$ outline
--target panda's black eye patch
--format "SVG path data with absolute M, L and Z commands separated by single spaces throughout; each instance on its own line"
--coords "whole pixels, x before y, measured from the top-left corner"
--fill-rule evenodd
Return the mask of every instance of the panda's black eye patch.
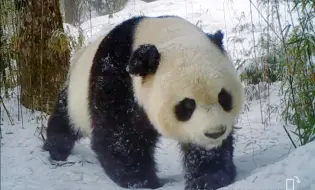
M 227 110 L 227 112 L 232 110 L 232 97 L 230 93 L 228 92 L 227 92 L 223 87 L 218 95 L 218 101 L 219 103 L 226 112 Z
M 184 99 L 177 103 L 174 110 L 177 120 L 182 121 L 188 121 L 191 117 L 196 107 L 196 103 L 195 100 L 188 98 L 184 98 Z

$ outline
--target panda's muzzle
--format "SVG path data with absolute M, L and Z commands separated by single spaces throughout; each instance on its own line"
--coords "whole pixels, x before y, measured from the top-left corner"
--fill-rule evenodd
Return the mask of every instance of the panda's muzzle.
M 223 135 L 226 131 L 227 127 L 223 125 L 221 125 L 217 127 L 217 132 L 210 133 L 208 132 L 204 133 L 204 135 L 210 138 L 215 139 L 216 139 Z

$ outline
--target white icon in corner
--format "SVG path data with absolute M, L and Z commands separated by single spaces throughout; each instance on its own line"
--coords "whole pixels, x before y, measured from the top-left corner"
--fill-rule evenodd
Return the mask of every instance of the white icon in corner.
M 294 179 L 286 179 L 286 190 L 294 190 Z
M 294 184 L 295 186 L 295 180 L 294 179 L 295 177 L 297 184 L 298 183 L 300 183 L 301 182 L 299 178 L 296 176 L 295 175 L 294 178 L 289 179 L 286 179 L 286 190 L 295 190 Z

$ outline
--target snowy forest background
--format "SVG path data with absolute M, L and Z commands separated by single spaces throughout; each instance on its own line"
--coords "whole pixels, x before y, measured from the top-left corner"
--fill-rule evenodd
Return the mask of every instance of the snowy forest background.
M 275 168 L 265 168 L 288 157 L 294 150 L 311 143 L 313 148 L 303 155 L 305 160 L 298 156 L 287 163 L 289 169 L 278 167 L 283 174 L 277 182 L 272 182 L 269 189 L 278 188 L 285 189 L 285 180 L 299 172 L 301 176 L 308 176 L 312 171 L 307 168 L 315 168 L 315 98 L 315 0 L 224 0 L 220 1 L 208 0 L 61 0 L 1 0 L 0 5 L 1 22 L 0 35 L 0 81 L 1 168 L 1 189 L 81 189 L 95 189 L 99 187 L 111 190 L 118 189 L 103 173 L 98 163 L 89 149 L 88 140 L 82 141 L 73 156 L 65 163 L 48 163 L 48 152 L 42 152 L 40 147 L 45 135 L 46 122 L 56 100 L 57 94 L 64 82 L 72 55 L 79 48 L 84 46 L 101 34 L 107 32 L 122 21 L 136 15 L 158 16 L 164 14 L 173 14 L 187 19 L 207 32 L 214 32 L 220 28 L 225 34 L 224 45 L 230 54 L 243 82 L 246 92 L 246 101 L 244 110 L 237 124 L 236 161 L 239 174 L 238 181 L 233 188 L 248 189 L 259 189 L 261 184 L 268 189 L 266 184 Z M 177 149 L 172 141 L 163 140 L 160 149 L 161 176 L 172 176 L 175 181 L 164 189 L 182 189 L 183 182 L 180 171 L 180 162 L 173 150 Z M 307 177 L 298 184 L 301 189 L 315 189 L 315 177 Z M 63 175 L 67 175 L 69 179 L 61 180 Z M 51 170 L 52 165 L 60 170 Z M 82 163 L 94 165 L 90 167 Z M 83 160 L 80 155 L 86 155 Z M 20 162 L 21 157 L 25 160 Z

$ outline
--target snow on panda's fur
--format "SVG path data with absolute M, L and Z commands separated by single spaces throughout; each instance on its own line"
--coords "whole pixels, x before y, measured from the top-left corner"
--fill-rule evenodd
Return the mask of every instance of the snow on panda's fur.
M 175 16 L 162 16 L 158 17 L 135 17 L 127 20 L 118 25 L 105 36 L 101 36 L 74 56 L 65 88 L 60 93 L 55 109 L 48 122 L 47 137 L 44 148 L 49 151 L 52 160 L 66 160 L 70 153 L 76 140 L 83 136 L 91 136 L 91 145 L 107 175 L 119 186 L 129 188 L 157 188 L 163 185 L 156 175 L 156 164 L 154 158 L 155 146 L 160 135 L 177 140 L 183 153 L 183 163 L 185 174 L 185 189 L 216 189 L 231 184 L 236 176 L 236 170 L 233 161 L 233 125 L 242 108 L 244 91 L 235 69 L 222 46 L 223 34 L 219 31 L 214 34 L 207 34 L 188 21 Z

